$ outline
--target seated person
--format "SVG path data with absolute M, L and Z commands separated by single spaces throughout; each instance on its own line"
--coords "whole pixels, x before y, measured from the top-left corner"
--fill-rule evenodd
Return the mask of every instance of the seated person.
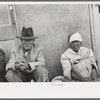
M 45 67 L 45 62 L 43 54 L 43 49 L 37 45 L 35 44 L 34 43 L 34 42 L 37 37 L 34 36 L 33 29 L 31 27 L 27 28 L 23 27 L 22 32 L 20 37 L 16 37 L 19 38 L 21 41 L 21 45 L 17 48 L 13 50 L 12 49 L 11 58 L 6 66 L 6 71 L 7 71 L 6 75 L 6 79 L 10 82 L 29 82 L 33 79 L 36 82 L 44 82 L 48 81 L 48 73 Z
M 82 46 L 82 39 L 81 35 L 77 32 L 75 33 L 70 37 L 69 42 L 70 47 L 61 55 L 61 65 L 62 63 L 64 77 L 66 77 L 71 80 L 81 81 L 83 82 L 96 81 L 97 77 L 97 66 L 95 60 L 94 54 L 93 54 L 92 50 Z
M 5 59 L 5 55 L 4 51 L 0 48 L 0 82 L 5 82 L 5 73 L 6 75 L 5 66 L 6 66 Z

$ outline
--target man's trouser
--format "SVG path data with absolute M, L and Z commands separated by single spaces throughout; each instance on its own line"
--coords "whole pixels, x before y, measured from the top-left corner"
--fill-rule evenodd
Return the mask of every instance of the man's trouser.
M 6 75 L 6 79 L 10 82 L 30 82 L 32 79 L 36 82 L 48 82 L 49 81 L 48 77 L 48 73 L 45 67 L 43 66 L 38 66 L 32 73 L 25 75 L 20 72 L 21 71 L 11 69 L 7 71 Z

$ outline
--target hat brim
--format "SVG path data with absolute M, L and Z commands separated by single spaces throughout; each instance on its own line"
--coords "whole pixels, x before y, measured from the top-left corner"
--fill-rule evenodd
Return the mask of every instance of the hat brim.
M 16 36 L 16 38 L 23 39 L 35 39 L 39 37 L 20 37 Z

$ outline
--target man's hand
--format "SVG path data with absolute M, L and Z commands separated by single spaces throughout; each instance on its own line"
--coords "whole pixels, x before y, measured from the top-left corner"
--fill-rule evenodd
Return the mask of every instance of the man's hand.
M 25 58 L 21 59 L 20 64 L 20 66 L 22 70 L 29 69 L 29 66 L 25 59 L 23 59 Z
M 32 71 L 29 65 L 26 61 L 25 59 L 21 59 L 20 65 L 22 70 L 24 74 L 28 74 L 33 72 L 33 69 Z
M 29 67 L 28 63 L 22 62 L 20 62 L 20 67 L 22 70 L 26 69 L 30 68 Z
M 16 70 L 17 68 L 17 70 L 20 69 L 20 63 L 19 62 L 15 62 L 14 65 Z
M 15 69 L 22 70 L 22 71 L 26 69 L 29 69 L 29 66 L 25 59 L 24 58 L 19 61 L 21 62 L 15 62 Z

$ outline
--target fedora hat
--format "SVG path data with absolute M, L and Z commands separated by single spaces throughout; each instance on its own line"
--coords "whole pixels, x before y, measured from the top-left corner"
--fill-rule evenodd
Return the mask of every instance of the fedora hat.
M 39 37 L 35 37 L 34 34 L 33 29 L 31 27 L 27 28 L 23 27 L 22 29 L 21 36 L 20 37 L 16 36 L 17 38 L 24 39 L 35 39 Z

